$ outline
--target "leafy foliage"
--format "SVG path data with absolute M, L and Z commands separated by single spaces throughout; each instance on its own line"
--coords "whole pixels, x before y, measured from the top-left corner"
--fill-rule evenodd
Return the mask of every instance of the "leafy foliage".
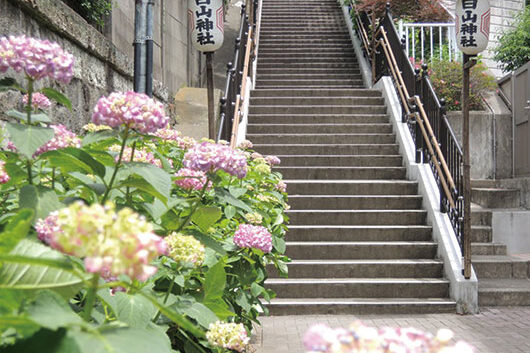
M 498 41 L 498 45 L 495 49 L 495 54 L 494 59 L 499 62 L 503 71 L 508 72 L 515 70 L 530 61 L 530 4 L 525 9 L 516 15 L 516 19 L 514 23 L 515 27 L 502 34 Z
M 82 16 L 86 20 L 90 23 L 98 26 L 103 27 L 104 23 L 105 16 L 107 16 L 111 13 L 112 9 L 112 0 L 62 0 L 66 3 Z
M 114 129 L 88 133 L 76 146 L 57 144 L 41 154 L 34 153 L 43 145 L 58 138 L 58 133 L 49 127 L 51 120 L 47 115 L 26 108 L 26 112 L 12 111 L 8 116 L 17 120 L 0 127 L 0 172 L 10 176 L 0 186 L 0 311 L 3 319 L 0 325 L 0 349 L 7 352 L 41 350 L 48 352 L 181 352 L 220 352 L 204 338 L 210 324 L 219 321 L 242 323 L 248 331 L 266 307 L 261 303 L 274 297 L 274 293 L 264 286 L 268 265 L 276 266 L 280 274 L 286 275 L 285 236 L 287 219 L 285 214 L 287 195 L 280 186 L 281 174 L 264 167 L 265 159 L 252 157 L 252 150 L 238 150 L 247 169 L 246 176 L 239 178 L 221 170 L 204 172 L 204 187 L 197 189 L 178 186 L 176 173 L 183 168 L 183 160 L 188 147 L 174 139 L 139 133 L 124 125 Z M 101 271 L 88 270 L 87 257 L 82 258 L 42 235 L 39 220 L 78 201 L 87 205 L 114 203 L 117 209 L 129 208 L 146 218 L 158 235 L 164 237 L 177 232 L 198 243 L 196 250 L 204 252 L 197 263 L 180 261 L 183 257 L 161 255 L 151 265 L 157 266 L 157 272 L 145 281 L 123 275 L 100 277 Z M 272 251 L 265 253 L 258 248 L 238 248 L 232 240 L 234 232 L 245 222 L 247 214 L 253 214 L 271 235 Z M 11 79 L 2 79 L 0 88 L 33 92 L 33 80 L 27 77 L 28 85 L 22 85 Z M 70 108 L 71 102 L 59 91 L 43 88 L 42 92 L 60 104 Z M 136 160 L 134 153 L 140 150 L 147 152 L 157 164 Z M 122 158 L 126 147 L 131 157 Z
M 357 10 L 360 11 L 375 12 L 378 18 L 382 17 L 385 13 L 386 5 L 389 1 L 392 13 L 396 19 L 402 19 L 414 22 L 444 22 L 448 21 L 450 17 L 446 10 L 442 7 L 439 0 L 390 0 L 353 0 L 354 4 Z
M 461 110 L 462 78 L 462 63 L 451 61 L 443 61 L 435 60 L 429 70 L 431 82 L 438 97 L 444 99 L 446 103 L 446 109 L 449 111 Z M 496 84 L 494 78 L 486 73 L 487 68 L 484 64 L 479 62 L 471 69 L 470 78 L 470 90 L 469 101 L 471 110 L 484 110 L 483 101 L 481 95 L 487 91 L 495 88 Z

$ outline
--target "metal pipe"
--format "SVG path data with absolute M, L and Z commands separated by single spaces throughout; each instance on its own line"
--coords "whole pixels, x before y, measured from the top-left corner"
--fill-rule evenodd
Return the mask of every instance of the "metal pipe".
M 146 46 L 146 73 L 145 92 L 148 96 L 153 97 L 153 36 L 154 18 L 153 14 L 154 10 L 155 0 L 148 0 L 147 4 L 146 13 L 146 34 L 145 38 Z
M 135 28 L 134 51 L 134 91 L 139 92 L 145 92 L 145 53 L 146 49 L 145 47 L 146 25 L 147 0 L 135 0 Z

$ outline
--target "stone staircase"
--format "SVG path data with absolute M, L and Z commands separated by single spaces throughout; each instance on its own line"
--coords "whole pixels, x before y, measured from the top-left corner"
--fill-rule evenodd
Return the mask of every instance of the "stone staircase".
M 492 225 L 492 215 L 494 209 L 509 209 L 518 208 L 520 204 L 519 190 L 499 188 L 494 180 L 474 180 L 472 184 L 472 201 L 475 203 L 472 208 L 472 261 L 479 283 L 479 306 L 497 306 L 530 305 L 530 256 L 513 256 L 507 255 L 506 245 L 493 242 Z
M 422 209 L 422 198 L 418 194 L 417 183 L 408 180 L 380 91 L 364 89 L 359 69 L 339 5 L 335 0 L 264 0 L 261 27 L 256 88 L 251 93 L 247 137 L 261 153 L 278 155 L 282 160 L 281 166 L 275 169 L 283 174 L 288 186 L 290 226 L 287 235 L 287 255 L 294 260 L 288 265 L 290 278 L 280 278 L 273 272 L 265 284 L 279 295 L 268 304 L 272 315 L 309 314 L 455 312 L 456 303 L 448 298 L 449 282 L 443 278 L 443 262 L 436 258 L 437 245 L 432 239 L 432 228 L 426 224 L 426 211 Z

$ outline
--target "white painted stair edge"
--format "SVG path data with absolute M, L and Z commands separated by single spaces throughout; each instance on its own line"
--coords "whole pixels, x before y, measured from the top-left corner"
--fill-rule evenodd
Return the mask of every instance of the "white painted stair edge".
M 401 107 L 390 76 L 385 76 L 374 85 L 375 89 L 381 90 L 390 114 L 390 119 L 397 138 L 401 154 L 403 155 L 408 178 L 418 182 L 419 192 L 423 197 L 423 206 L 427 213 L 427 223 L 433 227 L 433 238 L 438 244 L 437 256 L 444 260 L 444 274 L 450 282 L 450 297 L 456 301 L 458 314 L 473 314 L 478 313 L 478 284 L 476 275 L 473 269 L 471 279 L 465 279 L 462 273 L 463 264 L 461 251 L 448 216 L 440 211 L 440 196 L 438 187 L 429 164 L 415 163 L 415 147 L 407 124 L 401 122 Z

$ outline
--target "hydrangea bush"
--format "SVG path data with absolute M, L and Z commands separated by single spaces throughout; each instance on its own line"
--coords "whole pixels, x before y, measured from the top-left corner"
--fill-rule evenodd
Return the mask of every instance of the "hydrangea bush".
M 53 125 L 45 110 L 52 104 L 71 106 L 64 94 L 41 85 L 44 77 L 66 83 L 73 78 L 73 57 L 52 42 L 20 36 L 0 38 L 0 72 L 8 75 L 13 72 L 23 73 L 26 81 L 20 82 L 8 77 L 0 80 L 0 90 L 19 91 L 24 109 L 5 113 L 10 120 L 0 125 L 0 298 L 0 347 L 17 351 L 34 351 L 50 340 L 57 343 L 50 351 L 67 351 L 139 352 L 147 346 L 150 352 L 199 352 L 242 351 L 246 349 L 252 322 L 258 322 L 258 314 L 268 311 L 260 300 L 269 301 L 275 294 L 264 286 L 268 264 L 277 267 L 279 273 L 286 274 L 285 242 L 287 197 L 281 175 L 271 168 L 281 162 L 277 157 L 256 155 L 249 140 L 234 150 L 226 144 L 208 140 L 196 141 L 170 128 L 164 106 L 146 95 L 133 92 L 115 92 L 98 100 L 90 122 L 79 136 L 62 125 Z

